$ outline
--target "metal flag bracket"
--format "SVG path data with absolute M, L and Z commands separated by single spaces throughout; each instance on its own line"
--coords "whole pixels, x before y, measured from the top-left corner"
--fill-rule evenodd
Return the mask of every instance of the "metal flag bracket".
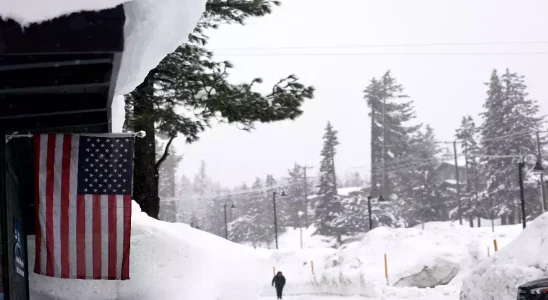
M 138 132 L 117 133 L 99 134 L 92 134 L 94 133 L 86 134 L 82 134 L 80 135 L 93 136 L 98 136 L 96 137 L 105 136 L 117 136 L 122 137 L 126 136 L 131 137 L 143 138 L 147 135 L 145 131 L 140 131 Z M 5 143 L 7 144 L 11 139 L 16 138 L 33 138 L 33 133 L 19 134 L 17 131 L 5 136 Z

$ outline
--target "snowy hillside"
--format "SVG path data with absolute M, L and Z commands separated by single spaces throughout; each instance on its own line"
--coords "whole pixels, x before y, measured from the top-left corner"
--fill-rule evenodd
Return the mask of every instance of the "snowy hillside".
M 425 297 L 432 294 L 448 295 L 457 300 L 463 278 L 467 276 L 473 267 L 493 253 L 493 240 L 497 239 L 498 247 L 502 248 L 513 240 L 521 231 L 521 225 L 505 226 L 497 226 L 494 234 L 489 227 L 471 228 L 450 222 L 433 222 L 425 224 L 425 230 L 418 228 L 377 228 L 361 237 L 347 238 L 345 244 L 338 249 L 332 248 L 333 240 L 319 236 L 310 236 L 315 231 L 311 228 L 303 232 L 304 250 L 300 250 L 300 239 L 299 230 L 289 229 L 279 237 L 280 251 L 261 250 L 263 259 L 270 267 L 263 271 L 268 275 L 272 275 L 273 269 L 283 271 L 288 279 L 287 293 L 295 295 L 306 294 L 328 294 L 349 296 L 358 294 L 369 297 L 384 297 L 401 293 L 414 293 L 418 298 L 423 292 Z M 417 289 L 408 287 L 420 285 L 429 286 L 444 281 L 451 281 L 445 286 L 439 286 L 434 289 Z M 386 252 L 388 260 L 389 283 L 392 287 L 386 287 L 387 282 L 384 276 L 384 256 Z M 262 295 L 271 295 L 274 291 L 266 286 Z M 431 275 L 423 276 L 425 268 Z
M 501 251 L 496 256 L 484 261 L 476 267 L 468 277 L 464 279 L 460 300 L 481 300 L 485 299 L 512 300 L 516 298 L 517 287 L 526 282 L 546 277 L 548 277 L 548 213 L 545 213 L 527 225 L 526 229 L 511 243 Z
M 118 299 L 131 300 L 181 299 L 220 300 L 257 300 L 263 284 L 268 278 L 262 271 L 266 267 L 257 263 L 255 251 L 251 248 L 229 242 L 223 239 L 198 230 L 193 229 L 186 225 L 167 223 L 155 220 L 140 211 L 138 206 L 134 201 L 132 223 L 130 281 L 104 281 L 55 279 L 30 273 L 31 299 L 36 300 L 110 300 Z M 33 270 L 34 256 L 34 236 L 29 241 L 29 269 Z

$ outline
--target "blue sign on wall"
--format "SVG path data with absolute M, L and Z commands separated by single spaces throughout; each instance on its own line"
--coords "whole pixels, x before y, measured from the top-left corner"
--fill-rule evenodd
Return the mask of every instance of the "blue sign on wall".
M 25 277 L 25 267 L 23 257 L 22 248 L 22 244 L 20 230 L 19 222 L 18 220 L 14 218 L 13 226 L 14 228 L 14 269 L 15 273 L 21 276 Z

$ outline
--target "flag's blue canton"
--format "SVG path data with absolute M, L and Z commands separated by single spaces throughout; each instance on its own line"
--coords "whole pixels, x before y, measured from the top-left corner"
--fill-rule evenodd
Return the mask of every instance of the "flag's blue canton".
M 81 136 L 79 144 L 78 179 L 77 194 L 131 194 L 132 165 L 134 138 L 93 137 Z

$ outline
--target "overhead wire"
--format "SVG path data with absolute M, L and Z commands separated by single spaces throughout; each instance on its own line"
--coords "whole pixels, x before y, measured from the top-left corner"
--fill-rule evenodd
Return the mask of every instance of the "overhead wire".
M 403 43 L 381 44 L 357 44 L 319 45 L 297 46 L 260 47 L 250 47 L 228 48 L 222 48 L 212 49 L 215 51 L 235 51 L 250 50 L 254 51 L 259 50 L 297 50 L 320 49 L 354 48 L 394 48 L 417 47 L 446 47 L 475 46 L 489 46 L 512 45 L 528 45 L 535 44 L 537 45 L 548 44 L 548 41 L 494 41 L 490 42 L 442 42 L 420 43 Z

